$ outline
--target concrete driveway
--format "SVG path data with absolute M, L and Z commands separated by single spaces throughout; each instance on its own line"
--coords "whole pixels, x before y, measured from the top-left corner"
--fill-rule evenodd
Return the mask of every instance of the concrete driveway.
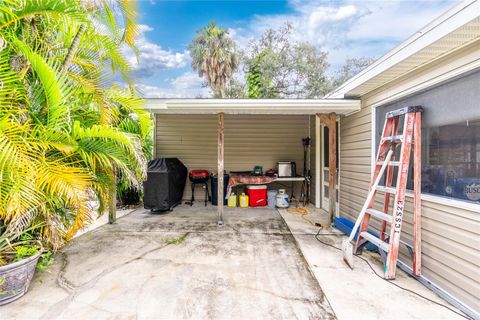
M 336 318 L 318 283 L 312 275 L 289 230 L 277 211 L 269 209 L 228 209 L 225 213 L 225 227 L 216 226 L 216 211 L 211 208 L 182 206 L 167 214 L 155 215 L 143 210 L 138 210 L 118 220 L 117 224 L 104 226 L 77 238 L 58 255 L 50 273 L 38 273 L 27 295 L 15 302 L 1 308 L 0 312 L 3 319 L 99 319 L 104 318 L 127 319 L 140 318 L 144 319 L 213 318 L 235 319 L 268 318 L 332 319 Z

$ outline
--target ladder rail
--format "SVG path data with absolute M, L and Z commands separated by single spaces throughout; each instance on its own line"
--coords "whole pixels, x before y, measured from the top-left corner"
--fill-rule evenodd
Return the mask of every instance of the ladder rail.
M 377 151 L 376 162 L 382 161 L 387 164 L 390 161 L 384 161 L 387 154 L 388 150 L 395 149 L 394 144 L 392 148 L 392 142 L 386 141 L 381 139 L 380 145 Z M 387 119 L 384 124 L 384 127 L 382 133 L 382 138 L 386 136 L 390 136 L 394 132 L 393 129 L 395 129 L 395 123 L 394 119 Z M 378 178 L 380 171 L 383 166 L 376 165 L 373 170 L 371 179 L 369 192 L 376 188 L 372 188 L 374 181 Z M 368 215 L 364 215 L 363 221 L 361 223 L 360 232 L 365 232 L 368 228 L 369 223 L 370 219 L 370 215 L 366 214 Z M 360 241 L 360 237 L 357 237 L 355 248 L 355 252 L 358 249 Z M 373 207 L 373 198 L 369 203 L 368 207 Z
M 371 202 L 376 192 L 376 187 L 379 183 L 383 173 L 387 167 L 388 162 L 392 156 L 394 151 L 390 150 L 387 155 L 386 160 L 382 166 L 379 171 L 379 173 L 373 185 L 370 189 L 369 193 L 360 213 L 350 234 L 348 241 L 351 242 L 355 236 L 359 227 L 361 223 L 364 219 L 365 214 L 370 205 Z M 357 239 L 361 237 L 359 235 L 359 237 Z
M 400 152 L 400 163 L 397 179 L 397 185 L 393 209 L 393 221 L 391 229 L 390 227 L 389 247 L 388 256 L 387 255 L 385 278 L 388 279 L 394 279 L 396 271 L 396 263 L 398 259 L 399 245 L 405 205 L 406 184 L 407 182 L 410 156 L 412 145 L 413 132 L 415 123 L 416 116 L 415 113 L 407 113 L 405 116 L 405 124 L 403 130 L 403 135 L 405 139 Z
M 387 187 L 391 187 L 393 180 L 393 167 L 390 166 L 387 172 L 385 186 Z M 389 208 L 390 202 L 390 197 L 391 199 L 390 193 L 386 192 L 385 191 L 384 198 L 384 203 L 383 208 L 382 208 L 384 213 L 387 213 Z M 392 135 L 398 135 L 398 127 L 399 117 L 395 117 L 393 121 L 392 128 Z M 385 239 L 385 234 L 387 227 L 387 221 L 383 220 L 381 225 L 381 229 L 380 238 L 383 242 Z M 395 150 L 395 148 L 392 144 L 391 149 Z M 399 168 L 401 163 L 398 160 L 398 166 Z

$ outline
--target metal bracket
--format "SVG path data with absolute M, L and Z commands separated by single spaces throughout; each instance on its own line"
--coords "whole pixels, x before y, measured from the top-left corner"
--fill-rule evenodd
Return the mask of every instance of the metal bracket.
M 411 106 L 407 107 L 392 111 L 386 113 L 386 117 L 387 119 L 390 118 L 395 117 L 406 114 L 407 113 L 419 112 L 423 112 L 424 110 L 422 106 Z

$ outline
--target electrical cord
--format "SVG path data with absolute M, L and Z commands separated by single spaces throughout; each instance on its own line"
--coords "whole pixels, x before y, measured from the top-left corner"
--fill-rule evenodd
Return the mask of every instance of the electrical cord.
M 440 306 L 466 319 L 470 319 L 470 318 L 448 306 L 433 300 L 416 292 L 412 290 L 399 285 L 391 281 L 387 280 L 379 274 L 376 271 L 368 260 L 356 254 L 355 255 L 353 255 L 362 260 L 367 263 L 367 264 L 375 275 L 386 282 L 395 286 L 405 291 L 415 295 L 425 300 Z M 316 240 L 324 245 L 331 247 L 337 250 L 342 251 L 342 249 L 323 241 L 318 238 L 320 236 L 334 236 L 332 235 L 338 236 L 339 234 L 330 233 L 320 234 L 320 232 L 323 228 L 321 226 L 315 236 Z

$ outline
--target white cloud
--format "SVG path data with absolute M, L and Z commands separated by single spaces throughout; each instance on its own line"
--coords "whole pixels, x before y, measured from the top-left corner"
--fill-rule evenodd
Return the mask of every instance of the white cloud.
M 230 38 L 235 41 L 235 42 L 239 47 L 240 49 L 245 48 L 247 47 L 250 41 L 255 40 L 255 35 L 250 32 L 249 30 L 241 28 L 229 28 L 228 31 Z
M 139 33 L 143 35 L 144 31 L 145 32 L 153 31 L 154 29 L 154 28 L 148 25 L 144 24 L 140 24 L 138 25 Z
M 167 86 L 157 86 L 142 84 L 138 84 L 136 88 L 144 98 L 186 98 L 211 97 L 210 89 L 203 87 L 203 81 L 195 72 L 186 72 L 171 80 L 169 80 Z
M 248 45 L 246 39 L 258 38 L 268 28 L 276 29 L 287 22 L 293 23 L 296 32 L 295 36 L 298 40 L 307 41 L 324 50 L 329 52 L 329 61 L 334 67 L 342 64 L 349 57 L 373 56 L 378 57 L 385 53 L 395 45 L 400 43 L 419 29 L 453 5 L 456 0 L 432 1 L 382 1 L 378 0 L 370 1 L 359 1 L 351 0 L 340 2 L 310 1 L 291 0 L 290 5 L 293 9 L 293 13 L 278 15 L 256 15 L 245 28 L 232 30 L 233 38 L 243 46 Z
M 125 48 L 125 53 L 128 62 L 132 67 L 134 76 L 140 78 L 151 77 L 166 69 L 174 69 L 186 67 L 190 61 L 188 49 L 181 52 L 175 52 L 171 50 L 162 49 L 159 45 L 148 40 L 144 33 L 155 30 L 153 28 L 147 25 L 140 25 L 140 35 L 136 43 L 139 53 L 138 61 L 134 51 L 129 48 Z

